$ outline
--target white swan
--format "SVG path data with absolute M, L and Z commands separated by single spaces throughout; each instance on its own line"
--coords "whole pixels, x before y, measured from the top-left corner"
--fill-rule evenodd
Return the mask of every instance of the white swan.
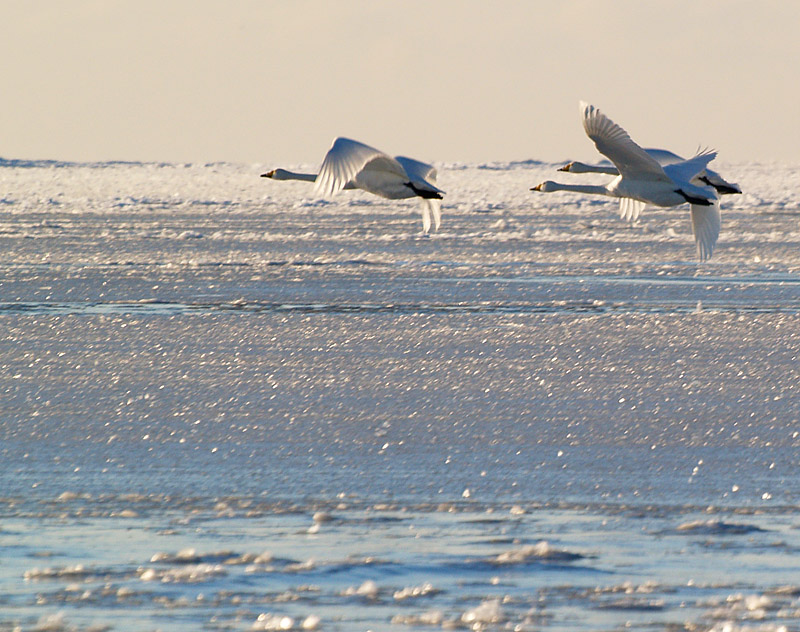
M 707 168 L 692 179 L 692 183 L 699 186 L 706 185 L 713 186 L 719 195 L 736 194 L 741 194 L 741 189 L 738 184 L 728 182 L 716 172 Z M 588 164 L 577 161 L 572 161 L 557 170 L 560 171 L 580 174 L 585 173 L 598 173 L 619 176 L 619 172 L 611 163 Z M 641 202 L 627 198 L 620 198 L 620 218 L 629 221 L 636 221 L 646 205 Z M 685 161 L 682 157 L 668 150 L 651 148 L 647 148 L 643 150 L 656 160 L 660 165 L 665 166 Z
M 275 169 L 261 175 L 275 180 L 297 180 L 315 182 L 315 192 L 325 197 L 344 189 L 360 189 L 387 199 L 403 199 L 418 197 L 422 200 L 423 232 L 428 233 L 432 224 L 437 230 L 441 223 L 441 202 L 444 192 L 435 185 L 437 173 L 433 166 L 410 158 L 400 156 L 392 157 L 374 148 L 354 140 L 340 137 L 335 139 L 324 159 L 318 174 L 297 173 L 282 169 Z
M 584 129 L 599 151 L 613 163 L 620 175 L 605 185 L 573 185 L 546 181 L 530 190 L 545 192 L 566 191 L 602 195 L 632 200 L 628 203 L 640 208 L 645 204 L 663 207 L 670 207 L 689 202 L 694 236 L 700 261 L 710 258 L 719 235 L 721 220 L 717 193 L 713 187 L 696 185 L 691 182 L 716 156 L 716 152 L 703 152 L 688 160 L 663 166 L 630 138 L 626 131 L 593 106 L 580 102 Z
M 741 194 L 742 190 L 738 184 L 728 182 L 718 173 L 710 169 L 706 168 L 693 179 L 692 183 L 698 185 L 708 185 L 714 187 L 718 195 Z M 619 175 L 618 171 L 612 164 L 588 164 L 577 161 L 572 161 L 557 170 L 574 173 L 600 173 L 610 175 Z M 662 167 L 684 161 L 684 158 L 668 150 L 651 148 L 645 148 L 645 152 L 655 159 Z

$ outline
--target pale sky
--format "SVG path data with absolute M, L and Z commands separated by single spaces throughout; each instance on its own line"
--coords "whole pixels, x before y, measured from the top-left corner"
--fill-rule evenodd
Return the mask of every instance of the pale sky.
M 800 0 L 0 0 L 2 157 L 65 160 L 227 161 L 281 165 L 318 164 L 335 136 L 350 136 L 392 154 L 408 155 L 431 162 L 596 159 L 596 152 L 580 126 L 577 101 L 584 99 L 603 110 L 641 144 L 690 154 L 700 145 L 716 148 L 722 161 L 800 161 Z

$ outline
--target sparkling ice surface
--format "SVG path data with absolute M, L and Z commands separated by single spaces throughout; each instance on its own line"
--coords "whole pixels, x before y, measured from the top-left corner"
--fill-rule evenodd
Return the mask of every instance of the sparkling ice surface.
M 271 165 L 29 162 L 4 160 L 0 173 L 0 631 L 260 630 L 417 631 L 441 629 L 596 632 L 622 629 L 731 632 L 777 632 L 800 629 L 800 169 L 789 164 L 713 164 L 745 194 L 723 197 L 723 229 L 712 260 L 696 263 L 688 209 L 648 209 L 634 226 L 619 220 L 616 201 L 528 191 L 560 166 L 536 161 L 478 165 L 439 165 L 439 184 L 446 193 L 441 231 L 424 237 L 417 205 L 347 191 L 326 202 L 313 197 L 311 185 L 258 178 Z M 608 177 L 559 175 L 591 183 Z

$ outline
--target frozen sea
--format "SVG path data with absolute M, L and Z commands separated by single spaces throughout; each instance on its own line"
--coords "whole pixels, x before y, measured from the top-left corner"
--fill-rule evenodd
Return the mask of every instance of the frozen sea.
M 557 163 L 439 164 L 439 184 L 446 192 L 441 232 L 424 237 L 417 206 L 347 191 L 327 202 L 314 198 L 308 183 L 268 181 L 258 174 L 277 165 L 106 163 L 0 160 L 0 632 L 275 630 L 415 632 L 442 630 L 573 632 L 622 631 L 785 632 L 800 630 L 800 165 L 715 163 L 714 168 L 745 191 L 723 199 L 723 226 L 716 253 L 706 264 L 696 262 L 687 209 L 648 209 L 635 225 L 619 220 L 615 202 L 569 194 L 536 194 L 528 189 L 553 175 L 593 182 L 592 177 L 554 173 Z

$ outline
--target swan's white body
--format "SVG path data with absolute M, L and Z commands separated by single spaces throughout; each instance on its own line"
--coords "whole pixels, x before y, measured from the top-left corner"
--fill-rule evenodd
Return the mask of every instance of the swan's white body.
M 716 156 L 716 152 L 704 152 L 690 159 L 663 166 L 632 140 L 625 130 L 604 115 L 595 107 L 582 102 L 581 107 L 584 129 L 599 151 L 613 163 L 619 175 L 606 185 L 578 185 L 564 184 L 547 181 L 531 189 L 544 192 L 568 191 L 622 198 L 621 203 L 626 205 L 628 214 L 637 214 L 645 204 L 669 208 L 689 201 L 694 235 L 699 259 L 707 260 L 711 255 L 719 234 L 721 220 L 717 193 L 712 187 L 693 184 L 692 180 L 707 168 L 708 163 Z
M 432 225 L 437 230 L 441 223 L 441 200 L 444 192 L 435 186 L 437 172 L 433 166 L 413 159 L 401 156 L 393 157 L 360 142 L 341 137 L 336 139 L 324 159 L 318 174 L 306 174 L 277 169 L 262 175 L 274 179 L 311 181 L 315 183 L 315 191 L 322 196 L 332 195 L 343 189 L 359 189 L 387 199 L 406 199 L 416 197 L 422 198 L 423 231 L 428 233 Z

